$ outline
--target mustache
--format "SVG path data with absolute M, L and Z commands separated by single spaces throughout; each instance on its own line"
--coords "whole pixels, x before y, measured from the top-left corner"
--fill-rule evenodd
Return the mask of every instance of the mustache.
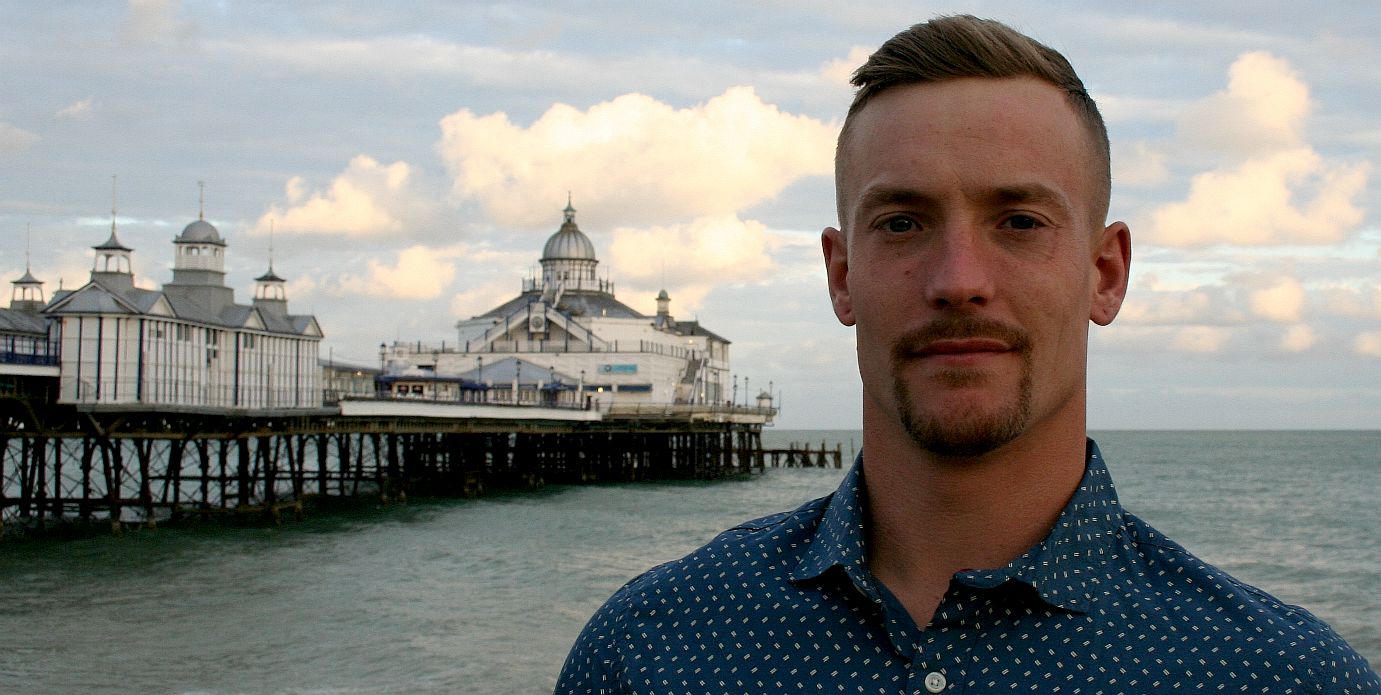
M 1030 337 L 1025 331 L 995 320 L 971 316 L 947 316 L 902 334 L 893 344 L 891 352 L 895 361 L 905 360 L 913 357 L 931 343 L 942 340 L 983 339 L 998 340 L 1008 345 L 1012 351 L 1024 356 L 1030 352 L 1032 342 Z

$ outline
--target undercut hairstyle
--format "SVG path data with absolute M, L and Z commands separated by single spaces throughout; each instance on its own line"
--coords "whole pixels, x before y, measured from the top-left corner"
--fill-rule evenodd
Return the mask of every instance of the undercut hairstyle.
M 851 83 L 858 88 L 839 136 L 836 152 L 836 191 L 843 166 L 844 145 L 855 116 L 874 97 L 894 87 L 962 78 L 994 78 L 1033 77 L 1062 90 L 1087 131 L 1092 151 L 1099 160 L 1099 208 L 1106 214 L 1111 187 L 1109 143 L 1105 124 L 1097 106 L 1068 60 L 1057 51 L 997 21 L 966 15 L 938 17 L 928 22 L 917 24 L 889 39 L 853 73 Z M 839 203 L 841 225 L 846 225 L 842 199 Z

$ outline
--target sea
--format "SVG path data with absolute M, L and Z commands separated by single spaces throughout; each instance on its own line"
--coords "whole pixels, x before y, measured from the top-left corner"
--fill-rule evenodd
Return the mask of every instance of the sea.
M 555 486 L 470 500 L 417 500 L 384 506 L 364 503 L 277 526 L 200 525 L 62 540 L 0 541 L 0 693 L 292 694 L 439 693 L 514 694 L 551 693 L 567 651 L 588 617 L 619 585 L 655 564 L 678 557 L 739 521 L 795 506 L 833 490 L 844 470 L 783 468 L 736 480 Z M 1381 659 L 1381 432 L 1108 432 L 1095 432 L 1125 506 L 1205 559 L 1325 619 L 1376 667 Z M 847 462 L 862 443 L 859 431 L 768 431 L 766 447 L 840 445 Z

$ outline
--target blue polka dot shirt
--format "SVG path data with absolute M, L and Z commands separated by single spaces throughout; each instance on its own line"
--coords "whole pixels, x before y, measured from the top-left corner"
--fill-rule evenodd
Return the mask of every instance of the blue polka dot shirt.
M 556 688 L 557 693 L 645 694 L 812 693 L 925 694 L 942 693 L 1381 693 L 1381 679 L 1332 629 L 1303 609 L 1285 604 L 1205 563 L 1121 508 L 1095 443 L 1089 442 L 1085 476 L 1048 537 L 1005 567 L 956 573 L 929 626 L 921 630 L 894 596 L 867 570 L 861 456 L 833 495 L 735 527 L 684 558 L 654 568 L 621 588 L 590 620 L 571 651 Z

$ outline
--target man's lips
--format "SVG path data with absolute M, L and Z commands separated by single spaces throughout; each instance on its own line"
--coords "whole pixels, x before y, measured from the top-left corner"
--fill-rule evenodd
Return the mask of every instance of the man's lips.
M 988 338 L 964 338 L 962 339 L 945 339 L 933 341 L 917 347 L 911 351 L 912 355 L 919 357 L 940 356 L 960 356 L 1004 353 L 1013 350 L 1007 342 L 1001 340 Z

